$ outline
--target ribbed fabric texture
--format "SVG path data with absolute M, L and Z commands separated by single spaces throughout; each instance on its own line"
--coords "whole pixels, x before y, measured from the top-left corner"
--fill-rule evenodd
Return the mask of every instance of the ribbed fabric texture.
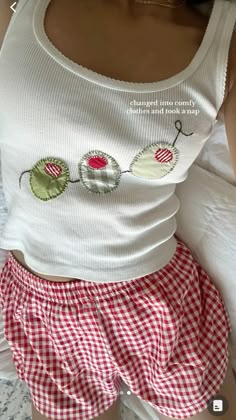
M 17 7 L 6 34 L 0 56 L 0 139 L 3 189 L 8 213 L 1 235 L 0 247 L 4 249 L 18 249 L 24 252 L 26 263 L 34 270 L 46 275 L 68 276 L 94 282 L 113 282 L 135 279 L 163 268 L 174 255 L 176 248 L 176 215 L 180 204 L 175 192 L 176 184 L 184 181 L 188 175 L 188 171 L 210 135 L 224 96 L 229 47 L 236 18 L 236 3 L 223 0 L 215 0 L 204 39 L 192 62 L 181 72 L 166 80 L 155 83 L 132 83 L 115 80 L 96 73 L 72 62 L 55 48 L 45 34 L 43 22 L 49 0 L 19 0 Z

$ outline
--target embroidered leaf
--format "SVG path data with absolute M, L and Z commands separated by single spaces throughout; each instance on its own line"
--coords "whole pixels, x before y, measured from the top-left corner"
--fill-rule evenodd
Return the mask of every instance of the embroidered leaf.
M 178 161 L 179 156 L 179 152 L 176 147 L 169 144 L 162 142 L 164 143 L 157 143 L 147 147 L 137 154 L 133 160 L 130 166 L 130 172 L 135 176 L 144 178 L 149 179 L 159 179 L 169 174 L 173 170 L 176 165 Z
M 79 173 L 81 181 L 83 185 L 88 191 L 99 194 L 104 194 L 110 192 L 114 190 L 118 187 L 120 181 L 121 175 L 121 170 L 118 164 L 113 157 L 101 151 L 95 150 L 96 151 L 91 151 L 85 155 L 83 157 L 79 164 Z
M 64 192 L 69 181 L 69 170 L 67 166 L 63 161 L 53 158 L 47 158 L 39 161 L 36 164 L 32 169 L 30 175 L 30 183 L 33 194 L 38 198 L 45 201 L 55 198 Z

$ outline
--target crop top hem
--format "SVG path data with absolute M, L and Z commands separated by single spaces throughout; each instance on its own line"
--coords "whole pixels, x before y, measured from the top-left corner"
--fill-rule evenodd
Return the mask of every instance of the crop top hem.
M 31 255 L 27 254 L 21 242 L 13 241 L 15 240 L 7 241 L 1 240 L 0 248 L 9 251 L 17 249 L 24 254 L 25 262 L 30 268 L 30 269 L 43 275 L 73 278 L 98 283 L 110 283 L 124 281 L 135 280 L 160 270 L 166 266 L 171 260 L 175 254 L 177 246 L 177 241 L 174 235 L 172 237 L 157 247 L 156 253 L 158 254 L 158 258 L 155 258 L 155 249 L 150 253 L 147 254 L 149 259 L 145 260 L 145 255 L 142 259 L 140 265 L 129 266 L 118 270 L 113 266 L 111 268 L 105 267 L 101 267 L 98 271 L 98 280 L 91 280 L 94 276 L 94 271 L 92 267 L 84 269 L 82 274 L 78 277 L 78 270 L 70 266 L 69 268 L 64 265 L 60 265 L 57 263 L 56 267 L 50 262 L 41 261 L 38 257 L 36 258 Z M 122 273 L 127 272 L 126 278 L 122 278 Z M 112 280 L 105 280 L 104 277 L 109 278 Z M 99 272 L 103 278 L 99 278 Z M 22 266 L 28 273 L 29 271 Z

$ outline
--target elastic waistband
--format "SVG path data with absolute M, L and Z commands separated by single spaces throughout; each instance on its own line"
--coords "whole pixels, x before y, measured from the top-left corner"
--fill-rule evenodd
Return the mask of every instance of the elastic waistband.
M 122 294 L 128 297 L 130 292 L 133 294 L 139 293 L 149 287 L 152 280 L 157 281 L 158 276 L 162 277 L 166 269 L 169 267 L 170 261 L 165 267 L 160 270 L 136 279 L 126 281 L 106 283 L 98 283 L 77 279 L 66 282 L 56 282 L 43 279 L 30 272 L 16 260 L 11 251 L 9 251 L 7 262 L 15 280 L 17 283 L 17 287 L 21 287 L 22 291 L 35 293 L 39 297 L 56 303 L 75 304 L 79 301 L 88 302 L 94 301 L 99 298 L 99 302 L 110 297 L 114 297 Z M 190 252 L 182 242 L 178 241 L 175 256 L 172 258 L 171 263 L 178 264 L 178 257 L 179 252 L 188 254 L 191 256 Z

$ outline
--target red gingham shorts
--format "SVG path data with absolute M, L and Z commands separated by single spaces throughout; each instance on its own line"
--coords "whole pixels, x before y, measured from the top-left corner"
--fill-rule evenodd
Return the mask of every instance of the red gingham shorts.
M 20 379 L 28 385 L 34 406 L 44 415 L 56 420 L 88 420 L 100 415 L 110 407 L 119 396 L 123 380 L 133 394 L 150 404 L 158 412 L 173 418 L 188 418 L 206 409 L 210 399 L 218 393 L 224 380 L 229 359 L 228 336 L 231 331 L 231 323 L 221 296 L 210 278 L 193 258 L 190 251 L 182 241 L 178 240 L 176 253 L 170 262 L 161 270 L 134 280 L 112 283 L 97 283 L 86 281 L 52 282 L 33 275 L 18 262 L 10 252 L 0 274 L 0 301 L 4 322 L 4 333 L 12 351 L 14 363 Z

